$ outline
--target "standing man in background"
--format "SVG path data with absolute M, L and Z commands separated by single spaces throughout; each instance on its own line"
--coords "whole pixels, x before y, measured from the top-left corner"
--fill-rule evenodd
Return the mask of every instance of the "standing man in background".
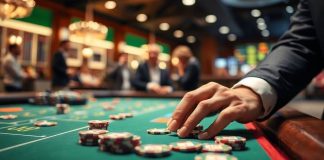
M 177 67 L 177 71 L 179 76 L 179 79 L 177 80 L 182 90 L 184 90 L 189 91 L 197 88 L 198 86 L 200 74 L 200 66 L 198 61 L 193 55 L 189 47 L 182 45 L 177 47 L 176 47 L 173 53 L 173 56 L 177 57 L 179 60 L 179 62 L 176 67 Z
M 62 41 L 61 41 L 59 46 L 60 46 L 59 50 L 55 53 L 51 63 L 52 75 L 53 76 L 52 80 L 52 84 L 53 90 L 58 90 L 67 88 L 70 81 L 70 80 L 67 69 L 68 69 L 66 61 L 66 58 L 70 49 L 70 42 L 66 40 Z
M 133 86 L 138 90 L 147 91 L 162 95 L 172 92 L 173 89 L 171 79 L 170 79 L 168 70 L 164 69 L 160 69 L 158 65 L 158 58 L 161 51 L 161 47 L 156 44 L 151 44 L 149 45 L 148 46 L 148 60 L 144 63 L 140 65 L 139 66 L 136 72 L 134 80 L 132 82 Z
M 20 57 L 21 51 L 20 47 L 16 44 L 11 44 L 10 46 L 9 44 L 8 51 L 9 51 L 5 56 L 2 63 L 2 66 L 4 74 L 4 80 L 5 90 L 8 92 L 17 92 L 22 91 L 23 86 L 22 85 L 24 80 L 28 78 L 28 74 L 23 71 L 21 65 L 18 60 L 19 55 Z

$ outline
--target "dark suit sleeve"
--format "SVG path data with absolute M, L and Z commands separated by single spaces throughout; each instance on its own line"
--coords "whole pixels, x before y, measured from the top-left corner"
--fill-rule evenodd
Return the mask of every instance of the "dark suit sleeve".
M 181 78 L 180 76 L 179 82 L 182 88 L 186 90 L 194 89 L 196 86 L 198 82 L 197 82 L 199 79 L 199 70 L 198 66 L 195 65 L 195 64 L 191 64 L 186 68 L 185 73 Z
M 145 73 L 143 72 L 145 72 L 144 65 L 143 64 L 139 65 L 139 66 L 136 72 L 133 80 L 131 81 L 133 86 L 136 90 L 140 90 L 145 91 L 146 89 L 147 81 L 144 80 Z
M 64 60 L 65 62 L 63 55 L 59 54 L 54 54 L 52 65 L 53 71 L 58 74 L 63 75 L 67 75 L 66 71 L 66 67 L 67 68 L 65 63 Z
M 164 86 L 169 86 L 173 88 L 172 81 L 170 77 L 169 70 L 165 69 L 166 70 L 161 70 L 162 73 L 163 71 L 162 76 L 164 77 L 161 77 L 161 81 L 163 81 L 161 85 Z
M 296 12 L 291 19 L 291 24 L 289 30 L 285 33 L 277 44 L 273 48 L 271 52 L 263 62 L 254 70 L 248 73 L 246 77 L 257 77 L 265 80 L 276 90 L 278 99 L 275 107 L 269 116 L 287 103 L 307 85 L 315 75 L 319 73 L 323 66 L 324 62 L 321 53 L 319 42 L 316 37 L 316 33 L 309 8 L 308 7 L 308 1 L 301 1 Z

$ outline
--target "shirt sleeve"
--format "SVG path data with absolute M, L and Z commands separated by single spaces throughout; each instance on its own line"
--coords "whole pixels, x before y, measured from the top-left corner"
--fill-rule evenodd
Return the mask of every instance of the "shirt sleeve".
M 259 119 L 263 119 L 265 117 L 269 115 L 274 108 L 276 104 L 277 100 L 277 94 L 275 89 L 266 81 L 260 78 L 254 77 L 246 77 L 233 86 L 232 88 L 237 88 L 241 86 L 247 87 L 251 89 L 260 96 L 263 105 L 264 113 L 264 114 L 259 117 Z

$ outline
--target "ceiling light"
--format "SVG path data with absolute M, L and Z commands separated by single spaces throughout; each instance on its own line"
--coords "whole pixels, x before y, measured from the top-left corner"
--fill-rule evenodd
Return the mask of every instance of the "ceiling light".
M 228 40 L 232 42 L 237 40 L 237 36 L 234 34 L 230 34 L 227 36 Z
M 133 69 L 137 69 L 139 65 L 139 62 L 136 60 L 132 60 L 131 63 L 131 68 Z
M 229 27 L 225 26 L 221 26 L 219 29 L 219 32 L 222 34 L 228 34 L 230 31 Z
M 191 6 L 195 4 L 195 0 L 182 0 L 182 3 L 186 6 Z
M 145 22 L 148 18 L 146 14 L 138 14 L 136 18 L 137 20 L 137 21 L 141 22 Z
M 269 37 L 270 36 L 270 32 L 267 30 L 262 30 L 261 33 L 262 36 L 265 37 Z
M 88 58 L 92 57 L 93 53 L 93 50 L 90 48 L 84 48 L 82 51 L 82 55 L 86 58 Z
M 33 0 L 0 0 L 0 20 L 3 20 L 13 18 L 22 18 L 26 17 L 30 15 L 32 11 L 35 6 L 35 1 Z
M 195 43 L 196 42 L 196 38 L 193 36 L 191 35 L 187 37 L 187 42 L 190 43 Z
M 265 20 L 262 18 L 258 18 L 256 22 L 259 23 L 265 23 Z
M 251 12 L 251 15 L 254 17 L 260 17 L 261 15 L 261 11 L 257 9 L 253 9 Z
M 115 1 L 107 1 L 104 6 L 105 6 L 106 9 L 112 9 L 116 8 L 117 5 Z
M 164 22 L 165 23 L 161 23 L 159 26 L 160 30 L 165 31 L 169 30 L 170 26 L 169 24 Z
M 263 30 L 267 29 L 267 25 L 264 23 L 258 23 L 257 26 L 259 30 Z
M 183 31 L 179 30 L 175 30 L 173 34 L 174 36 L 174 37 L 178 38 L 182 38 L 184 34 Z
M 294 8 L 291 6 L 287 6 L 286 8 L 286 12 L 292 14 L 294 12 Z
M 162 69 L 166 69 L 167 68 L 167 64 L 164 62 L 160 62 L 159 64 L 159 68 Z
M 205 17 L 205 21 L 208 23 L 215 23 L 217 21 L 217 17 L 214 15 L 208 15 Z
M 69 25 L 69 30 L 71 34 L 71 35 L 76 36 L 83 38 L 91 37 L 92 38 L 101 39 L 101 40 L 105 39 L 108 32 L 108 28 L 104 25 L 97 22 L 93 21 L 93 5 L 91 4 L 87 4 L 86 8 L 86 12 L 85 21 L 81 21 L 75 22 Z

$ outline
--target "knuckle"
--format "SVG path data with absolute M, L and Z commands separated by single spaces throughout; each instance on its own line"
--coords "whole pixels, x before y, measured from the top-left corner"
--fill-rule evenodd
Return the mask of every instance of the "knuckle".
M 224 110 L 222 114 L 222 117 L 225 119 L 234 120 L 236 115 L 234 115 L 236 114 L 227 110 Z
M 195 96 L 193 92 L 191 92 L 193 91 L 189 92 L 184 95 L 184 99 L 193 99 Z
M 205 100 L 206 101 L 202 101 L 197 105 L 200 106 L 202 110 L 209 110 L 210 108 L 210 102 L 209 102 Z

